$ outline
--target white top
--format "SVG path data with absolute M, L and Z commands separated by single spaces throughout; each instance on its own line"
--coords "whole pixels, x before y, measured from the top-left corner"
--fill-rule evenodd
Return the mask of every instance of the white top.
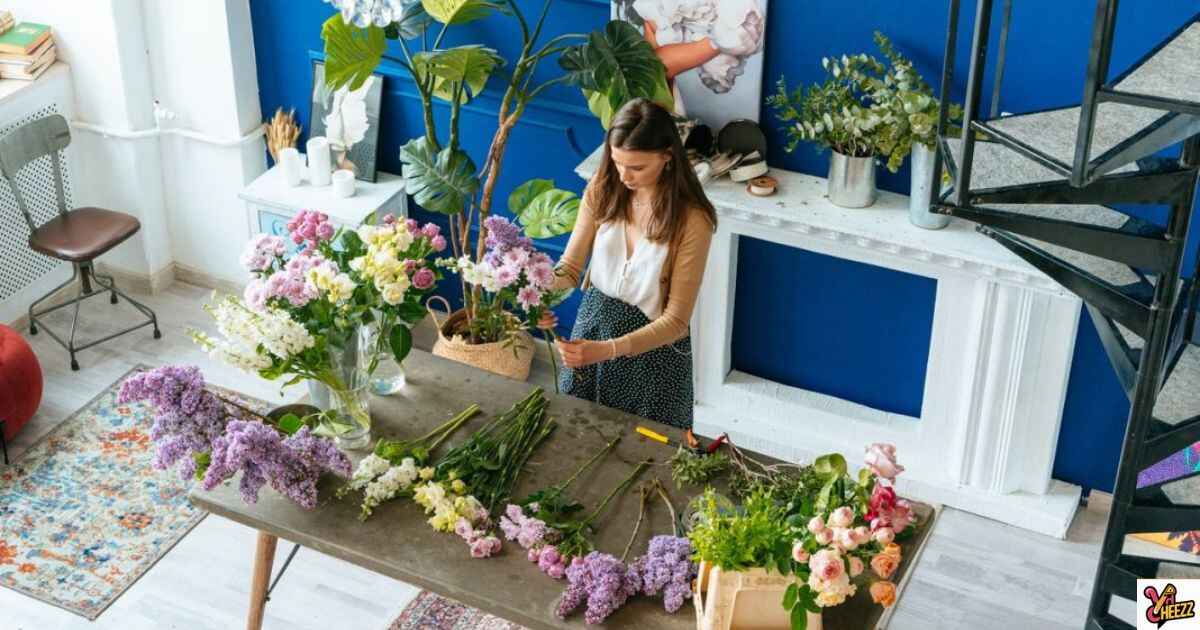
M 393 200 L 404 192 L 405 182 L 404 177 L 379 171 L 376 183 L 354 180 L 354 195 L 346 198 L 335 197 L 331 185 L 313 186 L 306 177 L 298 187 L 287 186 L 281 167 L 276 164 L 243 189 L 238 196 L 244 200 L 281 209 L 317 209 L 344 223 L 357 224 L 366 216 L 380 208 L 394 205 Z
M 652 321 L 662 313 L 662 301 L 660 277 L 668 252 L 667 244 L 650 242 L 643 234 L 636 239 L 631 256 L 626 255 L 626 223 L 622 221 L 613 221 L 599 225 L 594 242 L 589 274 L 590 283 L 607 296 L 619 299 L 638 308 Z

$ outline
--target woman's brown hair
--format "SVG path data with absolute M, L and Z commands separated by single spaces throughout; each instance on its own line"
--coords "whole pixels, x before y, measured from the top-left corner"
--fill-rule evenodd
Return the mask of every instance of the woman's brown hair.
M 633 151 L 660 151 L 669 153 L 670 158 L 661 174 L 652 216 L 646 230 L 647 239 L 654 242 L 674 242 L 675 237 L 686 221 L 686 213 L 693 208 L 704 213 L 714 230 L 717 222 L 716 211 L 706 195 L 688 160 L 671 114 L 664 108 L 645 98 L 637 98 L 626 103 L 615 114 L 605 138 L 601 164 L 592 181 L 587 202 L 598 223 L 628 219 L 631 191 L 622 183 L 611 156 L 611 147 Z

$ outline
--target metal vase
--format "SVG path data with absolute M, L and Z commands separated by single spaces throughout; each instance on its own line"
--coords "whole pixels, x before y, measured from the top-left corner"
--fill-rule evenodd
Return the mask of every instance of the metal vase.
M 933 166 L 935 159 L 935 153 L 933 149 L 920 143 L 914 143 L 912 147 L 911 161 L 910 221 L 913 225 L 926 229 L 937 230 L 945 227 L 950 223 L 951 216 L 931 212 L 930 209 L 934 187 L 933 176 Z
M 833 204 L 847 208 L 862 208 L 872 205 L 876 197 L 874 157 L 853 157 L 832 151 L 828 181 L 828 197 Z

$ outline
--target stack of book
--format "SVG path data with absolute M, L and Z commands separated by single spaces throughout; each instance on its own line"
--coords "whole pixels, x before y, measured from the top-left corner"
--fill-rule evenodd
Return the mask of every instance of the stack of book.
M 56 49 L 50 26 L 27 22 L 21 22 L 0 34 L 0 79 L 12 79 L 33 80 L 42 74 L 56 59 Z

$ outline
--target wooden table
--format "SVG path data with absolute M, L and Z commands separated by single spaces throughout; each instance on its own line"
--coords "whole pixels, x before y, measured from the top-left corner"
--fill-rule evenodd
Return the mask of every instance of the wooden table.
M 283 538 L 399 580 L 420 587 L 534 629 L 584 628 L 582 608 L 564 622 L 553 613 L 565 583 L 542 575 L 515 543 L 507 543 L 499 557 L 472 560 L 465 544 L 456 535 L 437 533 L 426 522 L 427 516 L 412 501 L 392 501 L 378 508 L 367 522 L 358 521 L 358 501 L 333 499 L 337 481 L 328 479 L 321 487 L 322 504 L 312 511 L 303 510 L 273 491 L 263 490 L 257 504 L 244 504 L 235 484 L 226 484 L 210 492 L 194 489 L 189 498 L 198 507 L 259 530 L 247 628 L 253 630 L 261 628 L 269 578 L 278 538 Z M 633 428 L 648 421 L 582 400 L 549 392 L 549 412 L 560 424 L 549 440 L 535 453 L 517 488 L 517 497 L 563 480 L 614 436 L 624 437 L 616 449 L 577 480 L 570 490 L 585 506 L 594 506 L 643 459 L 664 463 L 674 453 L 672 448 L 635 436 Z M 410 437 L 424 433 L 476 402 L 484 411 L 459 431 L 452 442 L 459 442 L 489 418 L 510 408 L 527 394 L 532 387 L 414 350 L 405 363 L 409 385 L 396 395 L 372 399 L 373 437 Z M 694 611 L 689 603 L 674 616 L 664 612 L 660 598 L 637 597 L 608 619 L 605 628 L 694 629 Z M 638 508 L 638 495 L 634 489 L 613 501 L 598 521 L 597 549 L 619 555 L 631 536 Z M 670 516 L 660 500 L 651 503 L 630 557 L 644 552 L 650 536 L 671 533 Z M 660 477 L 671 492 L 677 512 L 689 498 L 672 485 L 668 466 L 654 466 L 640 478 Z M 868 619 L 838 623 L 827 613 L 826 630 L 867 628 Z M 857 617 L 847 604 L 836 611 L 838 617 Z

